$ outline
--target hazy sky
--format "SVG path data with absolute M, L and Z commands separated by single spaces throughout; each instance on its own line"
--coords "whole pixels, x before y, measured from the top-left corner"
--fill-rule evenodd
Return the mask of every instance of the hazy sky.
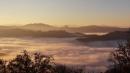
M 30 23 L 35 23 L 40 22 L 55 25 L 61 26 L 64 25 L 69 25 L 73 26 L 73 25 L 77 26 L 80 25 L 103 25 L 126 26 L 130 26 L 130 0 L 0 0 L 0 24 L 2 25 L 6 24 L 11 25 L 25 24 Z

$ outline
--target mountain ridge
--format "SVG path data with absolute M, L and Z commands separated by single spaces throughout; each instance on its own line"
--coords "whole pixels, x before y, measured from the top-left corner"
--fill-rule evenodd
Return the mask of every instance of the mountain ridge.
M 0 29 L 15 29 L 13 28 L 22 29 L 30 30 L 39 31 L 47 31 L 60 30 L 64 30 L 70 32 L 86 33 L 92 33 L 99 32 L 103 33 L 106 32 L 104 33 L 108 32 L 121 31 L 125 31 L 129 29 L 127 28 L 118 27 L 108 26 L 104 26 L 92 25 L 86 26 L 72 27 L 58 27 L 46 24 L 42 23 L 31 23 L 33 24 L 28 24 L 20 26 L 0 26 Z

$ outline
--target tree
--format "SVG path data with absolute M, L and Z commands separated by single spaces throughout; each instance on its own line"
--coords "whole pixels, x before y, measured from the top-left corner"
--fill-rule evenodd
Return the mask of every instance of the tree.
M 55 63 L 51 61 L 55 60 L 52 58 L 54 57 L 42 55 L 39 53 L 35 53 L 34 56 L 34 67 L 35 73 L 55 73 L 54 70 L 55 72 L 54 64 Z
M 112 56 L 111 61 L 115 64 L 113 64 L 112 68 L 111 68 L 105 73 L 130 73 L 130 40 L 129 40 L 125 43 L 120 43 L 117 49 L 112 53 Z
M 33 71 L 32 67 L 33 63 L 30 56 L 29 55 L 27 51 L 24 51 L 22 55 L 17 55 L 15 59 L 11 60 L 8 65 L 8 67 L 9 73 L 34 73 L 31 71 Z
M 15 56 L 17 57 L 12 60 L 8 62 L 4 61 L 5 60 L 0 59 L 0 73 L 56 73 L 53 71 L 55 71 L 54 67 L 54 63 L 52 62 L 53 60 L 54 59 L 50 56 L 46 56 L 39 53 L 35 53 L 32 57 L 32 55 L 28 55 L 30 54 L 26 51 L 24 51 L 23 54 Z

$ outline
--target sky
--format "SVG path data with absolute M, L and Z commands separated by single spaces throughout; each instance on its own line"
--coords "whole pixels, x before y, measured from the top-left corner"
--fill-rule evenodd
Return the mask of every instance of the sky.
M 112 26 L 129 27 L 130 25 L 130 0 L 0 0 L 0 25 L 22 25 L 30 23 L 44 23 L 52 25 L 61 26 L 67 25 L 71 26 L 75 26 L 94 25 L 103 25 Z

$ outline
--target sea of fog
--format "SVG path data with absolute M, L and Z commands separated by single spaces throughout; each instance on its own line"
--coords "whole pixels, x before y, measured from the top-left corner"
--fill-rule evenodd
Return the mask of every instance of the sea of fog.
M 88 43 L 82 43 L 76 40 L 76 38 L 0 38 L 0 58 L 8 60 L 13 58 L 18 54 L 22 52 L 24 50 L 26 50 L 32 53 L 36 52 L 40 52 L 40 53 L 48 55 L 52 55 L 54 58 L 56 63 L 71 65 L 85 65 L 87 70 L 103 71 L 104 70 L 109 66 L 108 59 L 110 56 L 110 52 L 112 52 L 116 45 L 116 42 L 112 41 L 102 42 L 100 41 Z

